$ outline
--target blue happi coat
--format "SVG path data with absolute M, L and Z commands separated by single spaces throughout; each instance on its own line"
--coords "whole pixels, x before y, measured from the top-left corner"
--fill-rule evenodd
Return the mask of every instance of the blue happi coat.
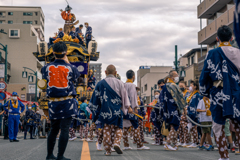
M 129 120 L 134 128 L 137 129 L 139 125 L 138 120 L 139 118 L 133 114 L 129 113 L 125 114 L 127 115 L 123 115 L 123 119 L 128 120 Z M 132 101 L 130 99 L 129 97 L 129 101 Z
M 162 103 L 163 107 L 163 120 L 167 123 L 174 126 L 174 129 L 177 131 L 179 127 L 180 123 L 180 114 L 178 110 L 178 107 L 174 100 L 172 96 L 168 91 L 166 86 L 165 84 L 162 90 L 162 96 L 160 96 L 160 102 Z
M 88 87 L 91 87 L 89 88 L 94 89 L 96 81 L 96 79 L 94 75 L 91 75 L 89 78 L 88 83 Z
M 70 37 L 71 35 L 72 39 L 75 39 L 76 38 L 80 40 L 81 39 L 78 34 L 79 33 L 75 32 L 71 31 L 69 34 Z
M 89 107 L 92 113 L 92 118 L 94 123 L 95 122 L 98 120 L 102 123 L 102 125 L 106 124 L 118 126 L 119 128 L 123 128 L 123 113 L 121 109 L 122 105 L 122 99 L 109 85 L 105 80 L 101 80 L 96 86 L 91 99 L 89 103 Z
M 158 102 L 156 103 L 155 107 L 158 107 L 159 109 L 154 108 L 156 109 L 154 109 L 156 114 L 156 125 L 155 126 L 159 129 L 157 130 L 161 131 L 162 126 L 164 119 L 163 121 L 164 112 L 163 107 L 163 103 L 161 103 L 161 96 L 163 96 L 162 91 L 161 92 L 159 96 Z
M 64 34 L 63 30 L 62 32 L 61 30 L 58 34 L 57 38 L 63 38 Z
M 190 95 L 190 94 L 191 93 L 187 92 L 184 97 L 185 101 Z
M 201 94 L 207 97 L 210 97 L 211 103 L 210 112 L 211 110 L 213 121 L 219 124 L 224 125 L 226 118 L 230 118 L 235 119 L 240 123 L 240 87 L 239 72 L 235 65 L 228 59 L 220 47 L 209 51 L 209 52 L 205 60 L 203 69 L 199 80 L 200 84 L 200 90 Z M 223 80 L 223 88 L 219 87 L 217 88 L 213 86 L 213 81 Z
M 92 27 L 88 26 L 86 30 L 86 32 L 85 36 L 87 40 L 91 40 L 92 36 Z M 88 36 L 87 37 L 87 35 L 88 35 Z
M 26 125 L 33 126 L 35 125 L 36 117 L 34 111 L 28 109 L 26 112 L 25 117 Z
M 37 113 L 35 115 L 35 122 L 36 126 L 41 126 L 41 114 Z
M 86 109 L 88 105 L 87 103 L 83 103 L 80 105 L 79 114 L 78 112 L 78 117 L 79 119 L 83 119 L 84 120 L 89 119 L 90 115 L 90 114 Z M 78 125 L 84 125 L 89 121 L 80 121 L 82 122 L 78 122 Z
M 76 28 L 76 33 L 81 34 L 82 32 L 82 28 L 81 30 L 78 26 L 78 28 Z
M 197 93 L 193 95 L 190 101 L 187 109 L 188 113 L 188 116 L 194 121 L 198 123 L 199 122 L 198 119 L 198 114 L 197 110 L 196 112 L 199 101 L 204 97 L 202 96 L 197 92 Z
M 49 111 L 49 115 L 50 119 L 63 119 L 71 117 L 77 115 L 78 107 L 76 100 L 74 98 L 76 95 L 76 91 L 74 87 L 74 83 L 78 81 L 77 80 L 80 75 L 76 67 L 72 65 L 67 63 L 63 60 L 59 59 L 55 60 L 55 61 L 44 66 L 41 71 L 43 78 L 43 79 L 47 80 L 47 97 L 49 97 L 50 98 L 48 104 Z
M 138 109 L 138 114 L 143 117 L 145 117 L 146 113 L 144 107 L 142 107 Z M 141 97 L 139 97 L 140 102 L 140 106 L 143 106 L 144 104 Z M 141 118 L 140 120 L 142 120 Z

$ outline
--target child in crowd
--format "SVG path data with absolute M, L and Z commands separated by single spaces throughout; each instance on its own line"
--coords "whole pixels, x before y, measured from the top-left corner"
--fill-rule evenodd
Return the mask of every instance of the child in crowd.
M 89 119 L 90 115 L 90 112 L 89 114 L 87 107 L 88 109 L 87 105 L 88 107 L 87 103 L 87 99 L 86 97 L 82 97 L 81 99 L 82 105 L 81 103 L 79 113 L 78 115 L 79 119 L 83 120 L 81 121 L 80 122 L 80 130 L 79 128 L 80 140 L 84 141 L 82 140 L 84 140 L 83 137 L 83 133 L 84 131 L 84 136 L 85 140 L 89 140 L 87 139 L 88 137 L 88 131 L 89 127 L 87 119 Z M 85 125 L 85 130 L 84 128 Z
M 212 123 L 212 118 L 211 113 L 209 109 L 210 109 L 210 101 L 207 97 L 203 97 L 203 99 L 199 101 L 199 103 L 197 107 L 197 112 L 199 112 L 199 120 L 202 125 L 211 125 Z M 202 136 L 201 141 L 199 146 L 199 150 L 201 150 L 205 149 L 209 151 L 214 149 L 213 144 L 211 138 L 211 127 L 202 127 Z M 207 149 L 203 144 L 205 141 L 206 139 L 210 145 Z

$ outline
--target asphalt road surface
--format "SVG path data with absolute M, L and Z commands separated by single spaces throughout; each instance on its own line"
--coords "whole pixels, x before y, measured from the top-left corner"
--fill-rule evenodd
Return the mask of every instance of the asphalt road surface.
M 136 145 L 132 145 L 132 140 L 130 140 L 130 146 L 134 149 L 130 151 L 124 151 L 124 155 L 119 155 L 116 153 L 112 153 L 112 156 L 104 156 L 104 151 L 96 151 L 96 142 L 82 142 L 78 139 L 74 141 L 69 141 L 67 149 L 64 155 L 68 158 L 71 158 L 71 160 L 218 160 L 219 156 L 218 151 L 201 151 L 194 149 L 181 148 L 177 151 L 165 151 L 163 146 L 154 146 L 148 143 L 147 146 L 151 147 L 151 150 L 139 151 L 136 150 Z M 0 137 L 0 160 L 45 160 L 46 156 L 47 139 L 23 140 L 23 136 L 19 136 L 20 142 L 11 143 L 7 140 L 3 140 L 3 137 Z M 230 152 L 230 160 L 240 160 L 240 155 L 236 155 Z M 146 140 L 151 143 L 154 143 L 150 138 L 146 137 Z M 53 154 L 57 155 L 57 143 Z

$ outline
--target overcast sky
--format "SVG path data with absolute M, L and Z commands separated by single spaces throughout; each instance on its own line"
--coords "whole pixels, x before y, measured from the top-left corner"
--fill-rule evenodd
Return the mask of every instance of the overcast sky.
M 141 65 L 155 66 L 158 65 L 172 66 L 174 59 L 174 46 L 178 45 L 178 54 L 184 54 L 193 48 L 199 47 L 197 41 L 198 41 L 197 34 L 200 29 L 199 19 L 197 19 L 197 5 L 199 5 L 199 0 L 67 0 L 73 9 L 72 11 L 81 24 L 88 21 L 93 30 L 93 35 L 98 43 L 98 51 L 100 51 L 100 58 L 98 62 L 103 64 L 103 78 L 105 77 L 104 72 L 105 69 L 108 64 L 114 64 L 122 78 L 123 81 L 126 81 L 125 74 L 128 69 L 132 69 L 136 72 Z M 56 32 L 59 27 L 63 27 L 65 21 L 61 18 L 59 8 L 64 10 L 67 4 L 65 0 L 0 0 L 0 5 L 12 5 L 12 1 L 14 6 L 41 6 L 45 16 L 45 36 L 46 40 Z M 83 31 L 85 32 L 85 27 Z

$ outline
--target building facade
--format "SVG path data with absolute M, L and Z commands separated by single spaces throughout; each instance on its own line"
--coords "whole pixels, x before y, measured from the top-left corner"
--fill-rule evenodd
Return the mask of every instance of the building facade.
M 200 58 L 205 56 L 207 53 L 207 48 L 205 47 L 201 48 L 203 49 L 199 48 L 195 48 L 191 50 L 185 54 L 179 59 L 180 63 L 179 68 L 182 70 L 184 70 L 184 77 L 181 77 L 181 73 L 180 75 L 182 81 L 183 80 L 188 83 L 186 84 L 189 86 L 191 81 L 199 79 L 201 72 L 201 71 L 203 67 L 204 59 L 203 61 L 199 61 Z M 182 72 L 178 72 L 180 73 Z
M 154 90 L 158 89 L 157 86 L 158 79 L 159 80 L 165 78 L 169 73 L 172 69 L 172 66 L 140 66 L 138 72 L 137 70 L 137 75 L 138 81 L 137 79 L 138 86 L 141 90 L 141 97 L 144 99 L 145 103 L 150 103 L 152 99 L 153 101 Z
M 214 48 L 218 47 L 218 42 L 216 41 L 217 33 L 218 28 L 223 25 L 226 25 L 233 29 L 234 13 L 235 9 L 235 5 L 233 0 L 205 0 L 201 2 L 197 8 L 198 8 L 198 18 L 206 20 L 206 27 L 202 29 L 198 32 L 198 44 L 206 45 L 208 46 L 208 50 L 214 49 Z M 235 46 L 234 42 L 233 43 Z
M 25 67 L 32 69 L 34 72 L 38 72 L 38 79 L 41 79 L 41 75 L 40 71 L 44 64 L 41 61 L 40 63 L 32 53 L 37 51 L 37 46 L 38 42 L 44 40 L 44 15 L 41 7 L 24 7 L 4 6 L 0 6 L 0 29 L 3 29 L 7 34 L 0 34 L 0 41 L 3 45 L 7 45 L 8 51 L 7 59 L 11 65 L 11 69 L 7 91 L 11 92 L 15 91 L 21 93 L 20 98 L 24 100 L 34 101 L 35 95 L 35 85 L 36 79 L 34 75 L 32 82 L 28 82 L 28 78 L 22 78 L 22 73 Z M 33 71 L 27 70 L 29 75 Z M 5 58 L 5 54 L 1 55 Z
M 100 81 L 101 79 L 102 81 L 102 63 L 90 63 L 89 68 L 89 69 L 94 71 L 94 75 L 96 79 L 96 83 Z

